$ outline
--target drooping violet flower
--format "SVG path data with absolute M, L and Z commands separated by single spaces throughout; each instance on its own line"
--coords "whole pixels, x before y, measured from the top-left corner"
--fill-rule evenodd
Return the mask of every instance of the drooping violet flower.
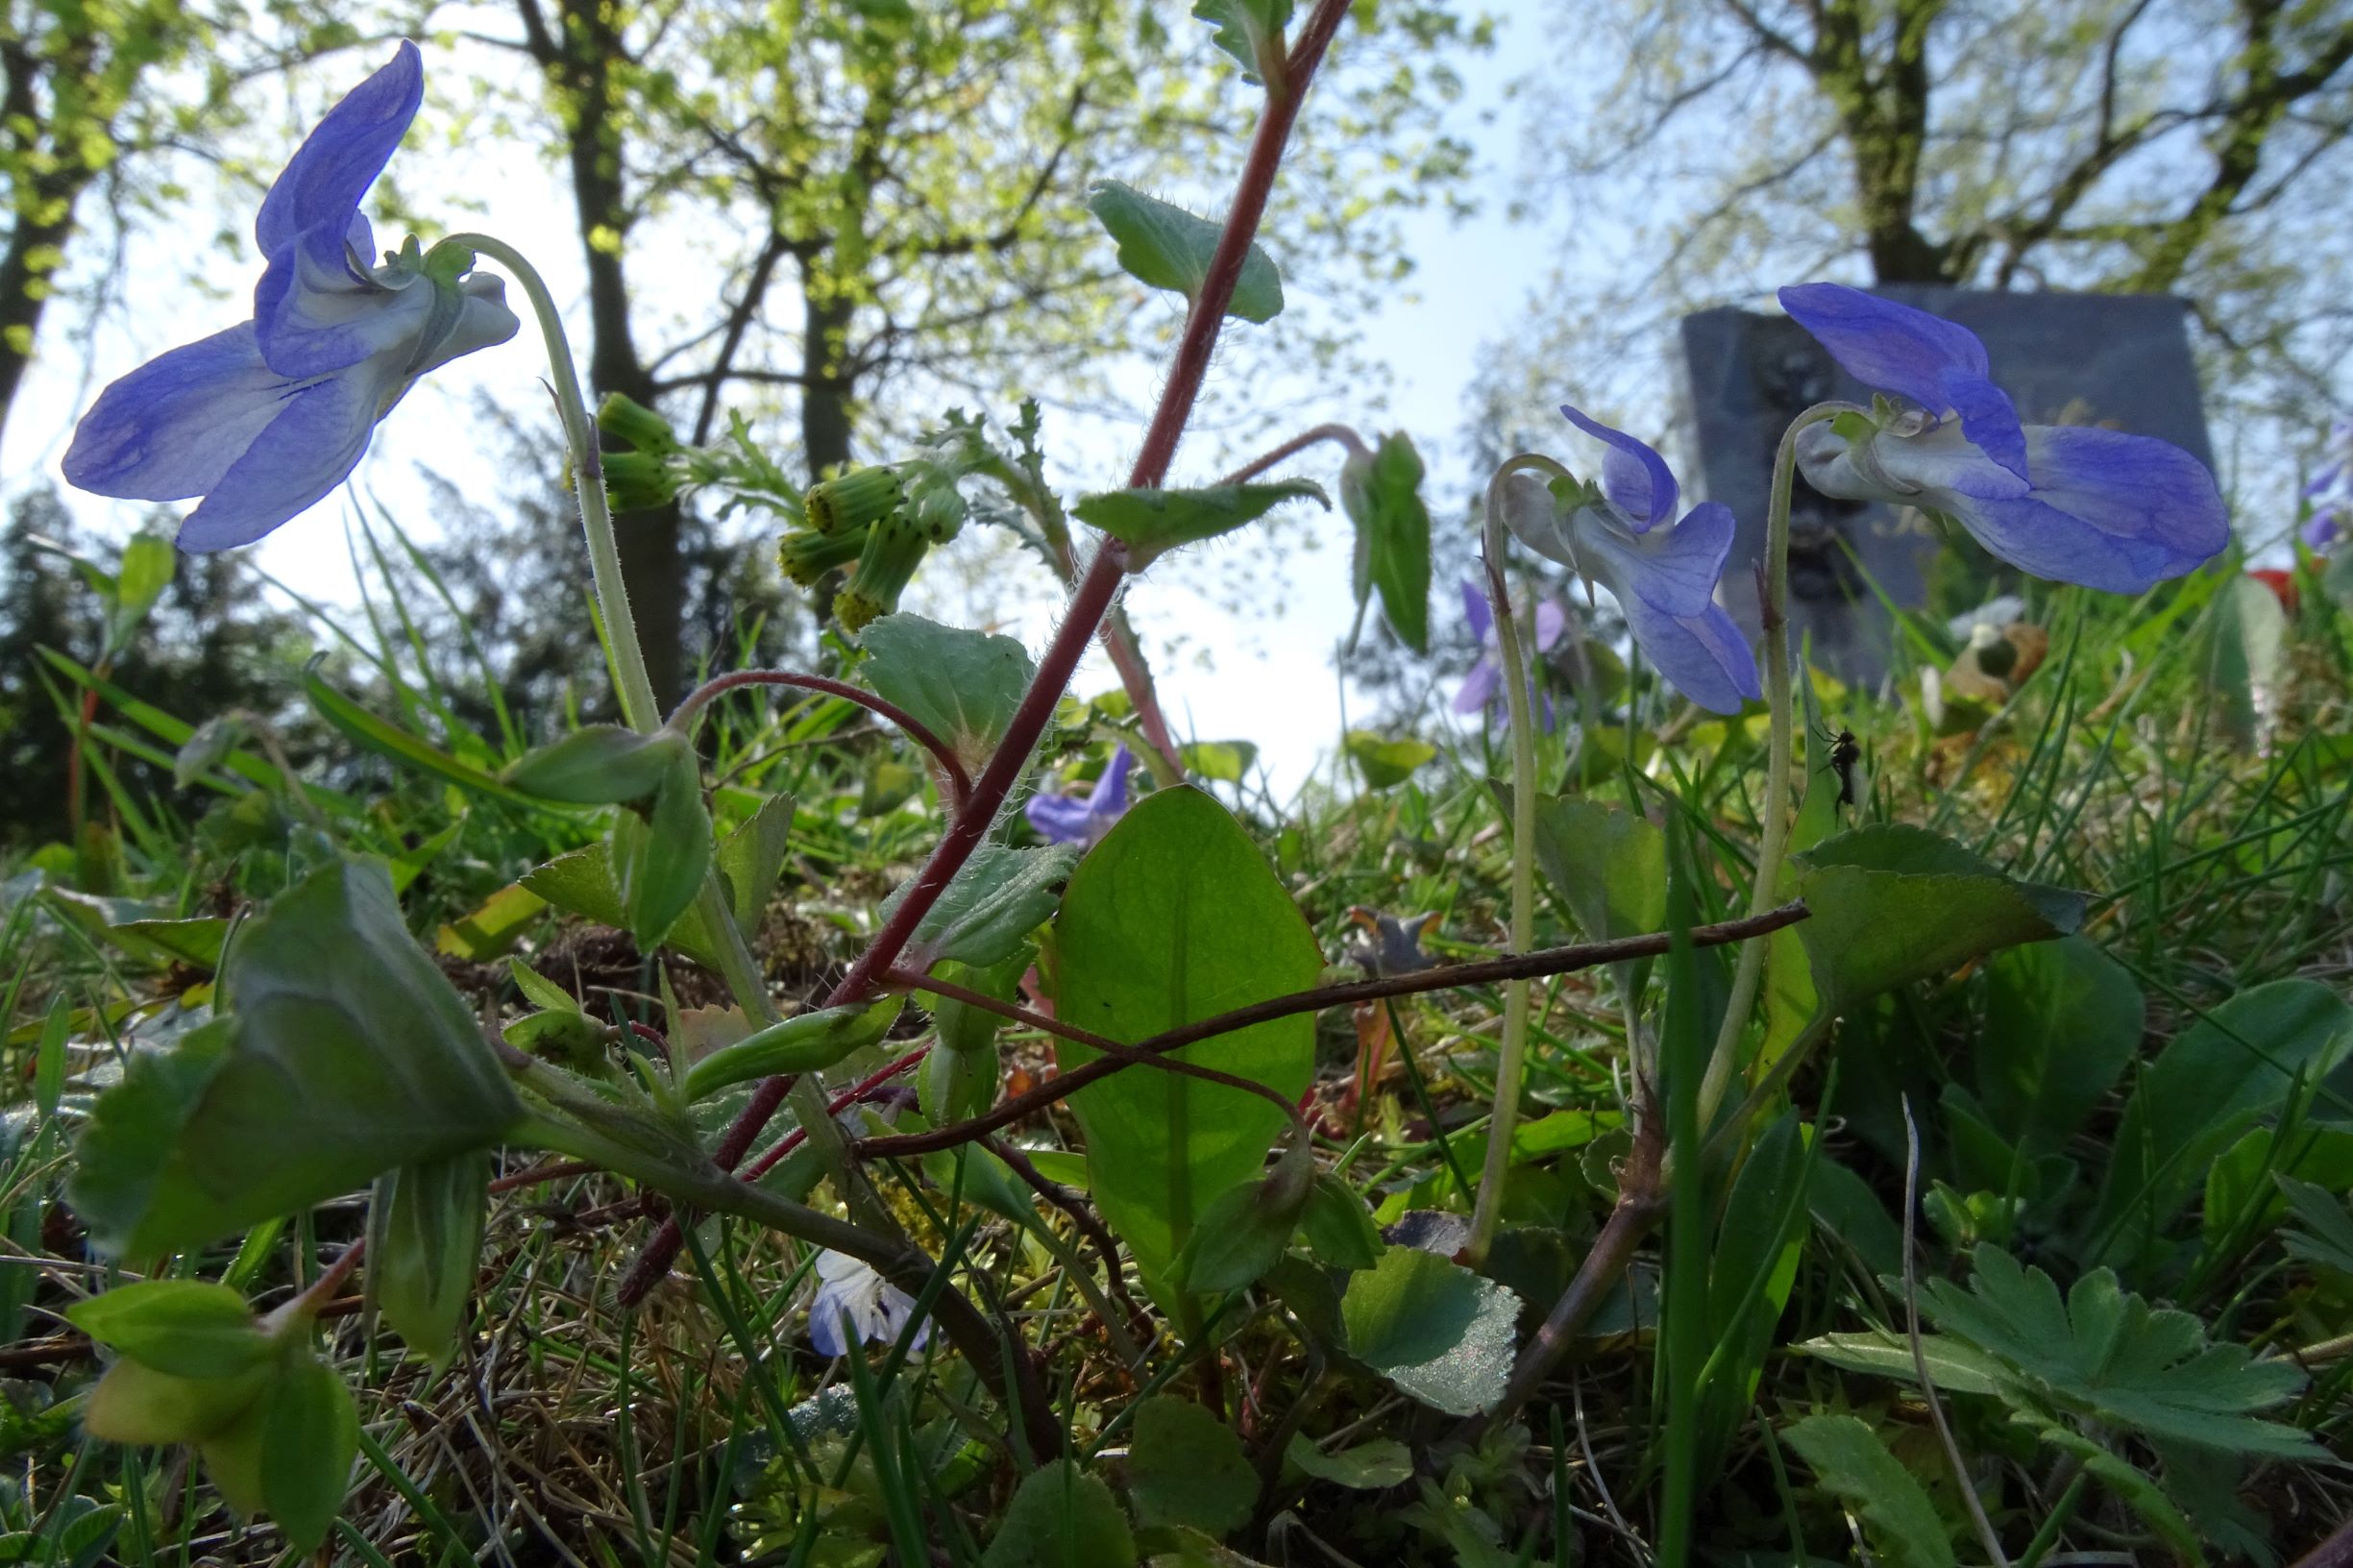
M 895 1342 L 916 1309 L 915 1299 L 884 1279 L 869 1262 L 827 1249 L 819 1253 L 816 1267 L 821 1282 L 810 1308 L 810 1341 L 821 1355 L 839 1358 L 862 1342 Z M 910 1348 L 920 1348 L 928 1338 L 930 1326 L 927 1320 L 917 1324 Z M 851 1337 L 844 1337 L 844 1322 L 846 1317 Z
M 1128 778 L 1135 759 L 1124 745 L 1117 747 L 1090 792 L 1058 794 L 1042 792 L 1033 796 L 1024 803 L 1024 813 L 1033 829 L 1050 842 L 1089 847 L 1097 843 L 1129 806 Z
M 1677 482 L 1662 457 L 1648 445 L 1562 404 L 1561 411 L 1575 426 L 1607 444 L 1601 484 L 1542 489 L 1530 483 L 1505 508 L 1505 524 L 1526 546 L 1610 590 L 1620 605 L 1636 645 L 1674 687 L 1703 709 L 1728 715 L 1762 695 L 1754 658 L 1739 629 L 1713 598 L 1734 537 L 1734 516 L 1721 503 L 1703 502 L 1675 522 L 1679 496 Z
M 1973 332 L 1932 314 L 1837 284 L 1814 283 L 1781 288 L 1780 304 L 1850 374 L 1882 393 L 1872 415 L 1850 414 L 1802 430 L 1796 447 L 1802 474 L 1826 496 L 1914 506 L 1953 518 L 1996 556 L 2035 576 L 2113 592 L 2137 593 L 2194 569 L 2224 549 L 2230 535 L 2224 506 L 2210 471 L 2188 453 L 2162 440 L 2096 428 L 2023 426 L 2008 397 L 1991 380 L 1987 351 Z
M 465 354 L 510 339 L 519 329 L 498 278 L 472 272 L 470 253 L 425 254 L 415 239 L 373 266 L 374 233 L 358 205 L 392 156 L 422 102 L 422 62 L 415 44 L 403 41 L 394 58 L 330 110 L 291 159 L 262 202 L 254 233 L 268 265 L 255 291 L 253 320 L 160 355 L 110 384 L 81 422 L 61 466 L 70 483 L 97 494 L 146 502 L 204 498 L 180 527 L 177 544 L 186 551 L 212 551 L 251 543 L 331 494 L 355 469 L 377 426 L 421 376 Z
M 2336 421 L 2332 426 L 2324 463 L 2302 489 L 2302 498 L 2316 503 L 2298 531 L 2306 544 L 2316 552 L 2330 550 L 2353 530 L 2353 417 Z
M 1461 683 L 1452 705 L 1456 714 L 1469 714 L 1503 704 L 1500 713 L 1508 722 L 1508 705 L 1504 703 L 1503 674 L 1491 609 L 1483 593 L 1473 580 L 1464 579 L 1461 588 L 1465 617 L 1483 650 Z M 1566 631 L 1566 613 L 1558 603 L 1549 599 L 1537 602 L 1535 617 L 1535 652 L 1541 656 L 1556 648 Z M 1549 694 L 1534 694 L 1535 678 L 1531 671 L 1532 707 L 1540 710 L 1543 728 L 1550 733 L 1556 721 Z

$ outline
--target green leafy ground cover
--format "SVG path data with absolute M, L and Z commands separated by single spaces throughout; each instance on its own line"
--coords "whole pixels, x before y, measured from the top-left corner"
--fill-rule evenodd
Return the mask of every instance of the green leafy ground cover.
M 484 672 L 399 642 L 364 647 L 368 702 L 313 674 L 306 699 L 343 753 L 331 787 L 289 781 L 254 725 L 206 734 L 55 657 L 60 697 L 94 689 L 86 837 L 13 863 L 0 930 L 9 1036 L 0 1550 L 40 1561 L 286 1561 L 289 1534 L 344 1562 L 1637 1563 L 1679 1546 L 1708 1561 L 1978 1562 L 1988 1530 L 2011 1560 L 2284 1560 L 2341 1523 L 2353 1292 L 2353 1009 L 2346 1004 L 2353 619 L 2310 574 L 2275 656 L 2248 662 L 2219 570 L 2133 602 L 2046 589 L 2024 610 L 2050 651 L 2007 699 L 1927 719 L 1917 676 L 1956 653 L 1940 628 L 1913 625 L 1887 701 L 1816 678 L 1811 707 L 1863 746 L 1853 808 L 1814 737 L 1786 889 L 1825 913 L 1778 935 L 1742 1080 L 1758 1136 L 1713 1151 L 1524 1401 L 1512 1366 L 1613 1213 L 1638 1095 L 1629 1030 L 1673 1073 L 1723 1007 L 1730 948 L 1683 949 L 1540 981 L 1504 1230 L 1478 1270 L 1458 1260 L 1486 1144 L 1503 992 L 1487 983 L 1324 1009 L 1227 1035 L 1184 1057 L 1273 1091 L 1131 1068 L 1008 1123 L 990 1144 L 869 1160 L 872 1195 L 1034 1359 L 1042 1421 L 1012 1420 L 945 1334 L 822 1356 L 808 1335 L 817 1255 L 749 1222 L 705 1217 L 642 1307 L 614 1305 L 655 1213 L 625 1145 L 474 1153 L 517 1103 L 473 1044 L 485 1027 L 546 1061 L 653 1084 L 662 1051 L 699 1059 L 702 1090 L 680 1113 L 706 1141 L 769 1070 L 875 1090 L 843 1117 L 852 1134 L 906 1134 L 1019 1095 L 1095 1053 L 928 996 L 758 1032 L 722 1006 L 711 920 L 737 920 L 777 995 L 814 1005 L 929 846 L 938 777 L 846 701 L 764 689 L 717 698 L 700 735 L 707 793 L 619 731 L 548 729 L 455 717 L 497 699 Z M 1404 715 L 1288 808 L 1234 770 L 1143 796 L 1085 859 L 1013 841 L 926 918 L 924 952 L 1121 1041 L 1273 994 L 1501 951 L 1509 851 L 1503 745 Z M 1624 684 L 1585 694 L 1597 722 L 1539 741 L 1539 947 L 1736 916 L 1754 851 L 1763 723 L 1670 717 Z M 676 868 L 617 864 L 610 799 L 710 814 L 726 908 L 645 887 Z M 985 755 L 987 681 L 930 691 L 886 633 L 848 671 Z M 1041 775 L 1091 775 L 1132 723 L 1119 697 L 1065 703 Z M 386 1262 L 298 1335 L 271 1317 L 371 1225 Z M 842 1208 L 805 1149 L 763 1179 L 776 1199 Z M 234 955 L 234 1022 L 211 1022 L 225 941 Z M 360 1191 L 388 1157 L 403 1163 L 369 1220 Z M 139 757 L 183 772 L 175 787 L 129 781 Z M 921 1072 L 882 1070 L 937 1041 Z

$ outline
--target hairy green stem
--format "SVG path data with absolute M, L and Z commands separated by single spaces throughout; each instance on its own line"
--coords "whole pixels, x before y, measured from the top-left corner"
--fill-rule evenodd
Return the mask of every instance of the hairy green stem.
M 1487 488 L 1483 523 L 1483 551 L 1512 737 L 1513 767 L 1511 910 L 1508 953 L 1527 953 L 1533 944 L 1533 851 L 1536 765 L 1528 674 L 1511 611 L 1503 567 L 1507 550 L 1503 511 L 1505 482 L 1516 471 L 1538 470 L 1565 478 L 1572 478 L 1556 461 L 1539 454 L 1520 453 L 1507 459 L 1495 472 Z M 1483 1262 L 1498 1226 L 1510 1160 L 1510 1139 L 1518 1110 L 1531 1012 L 1530 981 L 1522 979 L 1508 983 L 1487 1149 L 1464 1257 L 1474 1268 Z
M 606 635 L 612 650 L 618 696 L 625 721 L 633 728 L 650 734 L 664 723 L 635 627 L 603 482 L 596 428 L 586 404 L 560 313 L 542 276 L 516 248 L 488 235 L 469 233 L 450 236 L 441 244 L 471 249 L 506 268 L 524 290 L 540 328 L 571 460 L 572 477 Z M 708 876 L 695 905 L 714 942 L 722 976 L 738 1003 L 756 1023 L 775 1022 L 780 1016 L 757 964 L 734 919 L 715 870 Z M 801 1076 L 789 1098 L 837 1189 L 863 1218 L 881 1212 L 853 1169 L 845 1141 L 825 1112 L 824 1090 L 812 1075 Z
M 1795 476 L 1797 438 L 1804 429 L 1846 412 L 1866 412 L 1851 404 L 1826 401 L 1802 412 L 1785 430 L 1777 453 L 1770 496 L 1765 545 L 1766 574 L 1760 606 L 1765 656 L 1764 683 L 1770 717 L 1768 774 L 1760 843 L 1752 884 L 1751 914 L 1760 914 L 1774 905 L 1788 835 L 1794 750 L 1794 708 L 1786 610 L 1791 501 Z M 1758 989 L 1769 943 L 1758 939 L 1743 946 L 1728 1004 L 1701 1088 L 1698 1111 L 1701 1129 L 1709 1125 L 1738 1066 L 1739 1047 Z

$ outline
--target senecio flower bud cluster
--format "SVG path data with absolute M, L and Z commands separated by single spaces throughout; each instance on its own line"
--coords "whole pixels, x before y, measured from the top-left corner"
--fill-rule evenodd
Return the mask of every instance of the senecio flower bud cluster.
M 928 453 L 896 463 L 852 468 L 810 487 L 805 499 L 806 528 L 790 531 L 779 544 L 779 562 L 788 578 L 806 588 L 828 571 L 855 564 L 848 581 L 834 602 L 835 618 L 851 633 L 894 609 L 926 553 L 955 537 L 968 517 L 968 505 L 957 486 L 970 466 L 954 455 Z

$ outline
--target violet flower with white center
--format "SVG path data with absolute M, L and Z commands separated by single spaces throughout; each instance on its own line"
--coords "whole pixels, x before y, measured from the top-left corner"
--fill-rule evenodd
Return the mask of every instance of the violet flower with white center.
M 1973 332 L 1932 314 L 1837 284 L 1812 283 L 1780 289 L 1780 304 L 1851 375 L 1883 394 L 1869 416 L 1851 412 L 1801 430 L 1796 446 L 1800 471 L 1825 496 L 1913 506 L 1954 519 L 1996 556 L 2032 575 L 2113 592 L 2137 593 L 2192 570 L 2223 550 L 2229 535 L 2225 508 L 2210 471 L 2191 454 L 2164 441 L 2103 429 L 2022 425 L 2011 401 L 1991 380 L 1987 351 Z
M 422 102 L 422 62 L 415 44 L 404 40 L 392 61 L 331 109 L 287 164 L 262 202 L 254 233 L 268 265 L 255 292 L 253 320 L 162 355 L 110 384 L 81 422 L 61 466 L 70 483 L 96 494 L 147 502 L 204 498 L 182 525 L 176 543 L 184 551 L 207 551 L 252 543 L 330 495 L 355 469 L 378 424 L 423 375 L 463 355 L 508 340 L 520 327 L 497 277 L 472 272 L 472 253 L 453 248 L 425 254 L 414 237 L 380 264 L 370 264 L 376 239 L 358 206 L 396 150 Z
M 1739 629 L 1714 597 L 1734 537 L 1734 518 L 1722 503 L 1703 502 L 1675 522 L 1679 490 L 1665 461 L 1648 445 L 1563 404 L 1561 411 L 1578 428 L 1606 443 L 1602 483 L 1577 488 L 1562 480 L 1531 504 L 1505 507 L 1505 524 L 1524 545 L 1610 590 L 1626 618 L 1635 644 L 1676 689 L 1703 709 L 1729 715 L 1762 695 L 1755 660 Z
M 1033 828 L 1049 842 L 1090 847 L 1106 834 L 1129 804 L 1128 779 L 1135 759 L 1123 744 L 1109 760 L 1091 789 L 1084 793 L 1056 794 L 1044 792 L 1032 796 L 1024 804 L 1024 814 Z
M 1466 620 L 1483 649 L 1480 657 L 1465 676 L 1451 706 L 1456 714 L 1470 714 L 1504 702 L 1503 675 L 1491 607 L 1476 583 L 1466 578 L 1460 585 Z M 1538 601 L 1535 613 L 1535 652 L 1541 656 L 1556 647 L 1566 630 L 1566 613 L 1558 603 L 1549 599 Z M 1531 671 L 1532 707 L 1541 709 L 1543 728 L 1550 733 L 1556 721 L 1549 694 L 1535 694 L 1535 678 Z M 1508 723 L 1508 704 L 1504 704 L 1500 714 Z
M 2353 418 L 2336 420 L 2331 429 L 2325 462 L 2302 489 L 2302 498 L 2315 502 L 2315 508 L 2300 527 L 2300 535 L 2309 547 L 2317 551 L 2330 550 L 2353 529 Z
M 821 1355 L 838 1358 L 863 1342 L 895 1342 L 916 1309 L 916 1300 L 885 1280 L 869 1262 L 827 1249 L 820 1253 L 815 1266 L 821 1282 L 810 1308 L 810 1341 Z M 930 1326 L 927 1320 L 918 1324 L 909 1344 L 919 1349 L 928 1339 Z M 845 1318 L 848 1325 L 848 1337 L 845 1338 Z

